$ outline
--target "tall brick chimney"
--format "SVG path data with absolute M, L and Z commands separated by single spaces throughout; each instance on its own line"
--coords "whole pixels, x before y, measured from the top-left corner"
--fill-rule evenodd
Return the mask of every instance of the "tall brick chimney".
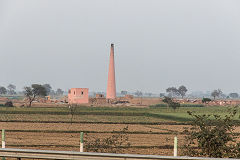
M 110 57 L 109 68 L 108 77 L 107 92 L 106 98 L 109 99 L 115 99 L 116 97 L 116 90 L 115 75 L 115 71 L 114 56 L 114 44 L 111 44 Z

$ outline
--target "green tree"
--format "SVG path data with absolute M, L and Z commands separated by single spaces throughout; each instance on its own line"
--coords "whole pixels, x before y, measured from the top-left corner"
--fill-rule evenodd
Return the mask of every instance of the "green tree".
M 129 93 L 126 91 L 121 91 L 121 95 L 125 96 L 126 95 Z
M 44 86 L 39 84 L 32 84 L 32 86 L 30 87 L 24 87 L 24 93 L 29 102 L 28 107 L 31 107 L 32 103 L 36 98 L 37 97 L 42 97 L 47 95 L 47 92 Z
M 46 92 L 46 94 L 49 95 L 52 89 L 51 85 L 49 84 L 43 84 L 45 85 L 41 85 L 45 88 Z
M 0 94 L 3 95 L 7 93 L 7 89 L 4 87 L 0 87 Z
M 229 157 L 227 158 L 236 157 L 240 157 L 239 147 L 240 145 L 236 142 L 237 136 L 233 133 L 235 125 L 233 119 L 237 112 L 236 107 L 235 109 L 229 110 L 229 112 L 226 116 L 222 117 L 219 115 L 199 115 L 192 112 L 187 113 L 193 118 L 192 125 L 193 127 L 185 131 L 187 135 L 185 138 L 186 142 L 184 146 L 184 153 L 188 156 L 195 156 L 214 157 L 218 158 Z
M 163 102 L 167 104 L 168 106 L 169 107 L 175 110 L 180 107 L 180 104 L 176 102 L 174 102 L 172 98 L 168 97 L 164 97 Z
M 230 97 L 234 99 L 239 97 L 238 93 L 230 93 L 229 96 Z
M 169 97 L 173 97 L 178 96 L 180 95 L 178 89 L 175 87 L 170 87 L 166 89 L 166 93 L 167 92 Z
M 182 98 L 185 96 L 187 91 L 188 91 L 187 88 L 183 85 L 179 87 L 178 90 L 178 91 Z
M 165 96 L 165 94 L 163 93 L 161 93 L 159 94 L 160 98 Z

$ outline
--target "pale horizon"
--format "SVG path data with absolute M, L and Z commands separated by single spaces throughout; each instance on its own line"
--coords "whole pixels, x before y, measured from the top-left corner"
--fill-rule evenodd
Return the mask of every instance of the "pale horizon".
M 240 93 L 240 77 L 237 70 L 240 66 L 240 49 L 239 45 L 240 37 L 240 1 L 234 0 L 198 0 L 194 1 L 188 0 L 173 0 L 169 1 L 147 0 L 118 0 L 114 1 L 108 0 L 99 1 L 95 0 L 68 1 L 64 0 L 0 0 L 0 41 L 1 73 L 0 86 L 6 86 L 11 83 L 17 86 L 17 90 L 23 90 L 23 86 L 28 86 L 34 83 L 44 84 L 49 83 L 54 89 L 61 88 L 66 91 L 71 88 L 87 88 L 91 91 L 99 91 L 106 92 L 107 86 L 108 68 L 111 42 L 115 44 L 115 56 L 116 84 L 117 92 L 124 90 L 131 92 L 138 90 L 157 94 L 165 92 L 166 88 L 184 85 L 189 89 L 188 94 L 195 91 L 205 92 L 220 88 L 225 93 L 235 92 Z

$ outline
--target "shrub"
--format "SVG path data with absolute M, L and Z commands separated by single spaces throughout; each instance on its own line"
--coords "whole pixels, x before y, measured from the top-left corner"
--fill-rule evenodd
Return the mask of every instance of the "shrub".
M 169 105 L 169 107 L 174 109 L 174 110 L 180 107 L 180 104 L 176 102 L 171 102 Z
M 181 107 L 204 107 L 204 105 L 200 104 L 181 104 Z
M 211 101 L 211 99 L 209 98 L 203 98 L 202 101 L 202 103 L 207 103 Z
M 180 107 L 180 103 L 174 102 L 172 98 L 168 97 L 164 97 L 163 102 L 167 104 L 169 107 L 174 109 L 174 110 Z
M 87 139 L 85 143 L 85 147 L 87 151 L 88 152 L 92 152 L 109 153 L 123 153 L 123 149 L 127 147 L 130 147 L 130 144 L 128 140 L 128 136 L 126 132 L 128 131 L 128 127 L 126 127 L 117 134 L 115 134 L 109 137 L 103 138 L 92 138 L 94 139 L 90 141 Z
M 240 143 L 235 142 L 238 137 L 233 133 L 235 125 L 233 119 L 237 112 L 236 108 L 233 110 L 229 110 L 229 114 L 222 118 L 220 115 L 199 115 L 192 112 L 187 113 L 194 118 L 192 122 L 193 127 L 189 130 L 184 130 L 187 135 L 185 138 L 186 142 L 184 146 L 184 153 L 188 156 L 200 156 L 209 157 L 222 158 L 226 157 L 231 158 L 235 157 L 240 157 L 240 151 L 239 149 Z
M 154 104 L 156 105 L 151 105 L 150 108 L 154 108 L 163 107 L 168 107 L 168 105 L 166 104 Z
M 180 104 L 180 107 L 204 107 L 204 105 L 202 104 Z M 168 107 L 168 105 L 166 104 L 154 104 L 156 105 L 151 105 L 148 107 L 153 108 L 164 107 Z
M 167 104 L 171 103 L 173 101 L 172 98 L 165 96 L 163 100 L 162 101 Z
M 6 107 L 14 107 L 12 101 L 8 101 L 3 105 Z

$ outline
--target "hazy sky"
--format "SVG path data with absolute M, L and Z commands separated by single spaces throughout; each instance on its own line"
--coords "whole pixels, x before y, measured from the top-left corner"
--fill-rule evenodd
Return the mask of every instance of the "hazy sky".
M 139 90 L 158 93 L 164 92 L 167 87 L 173 86 L 186 85 L 190 91 L 206 91 L 220 88 L 225 92 L 240 92 L 240 0 L 0 0 L 0 64 L 1 70 L 0 85 L 6 86 L 10 83 L 16 84 L 19 91 L 24 86 L 34 83 L 50 83 L 55 89 L 59 87 L 66 90 L 72 87 L 86 87 L 93 91 L 105 91 L 107 84 L 107 76 L 110 47 L 110 43 L 115 43 L 116 82 L 118 91 L 125 90 L 132 91 Z

